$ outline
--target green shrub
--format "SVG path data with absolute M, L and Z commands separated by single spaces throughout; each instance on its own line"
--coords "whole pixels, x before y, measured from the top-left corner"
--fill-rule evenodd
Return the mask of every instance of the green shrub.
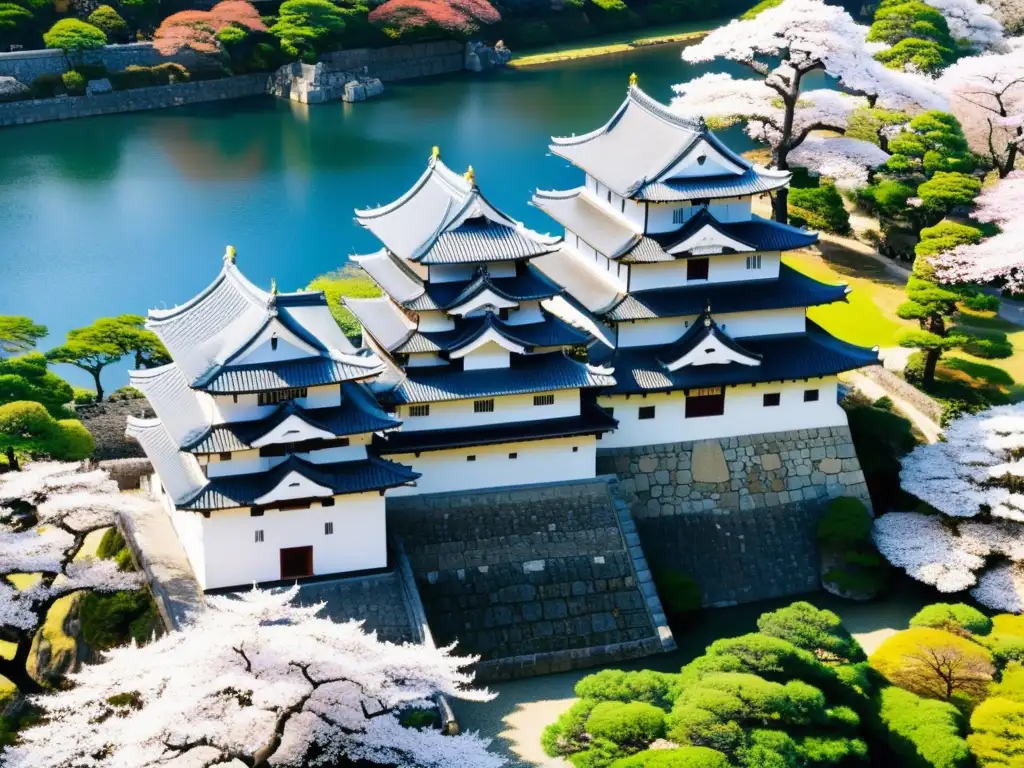
M 730 764 L 726 756 L 722 753 L 706 747 L 694 746 L 672 749 L 646 750 L 630 757 L 618 760 L 612 764 L 610 768 L 729 768 Z M 770 3 L 776 0 L 765 0 Z
M 585 727 L 587 733 L 596 739 L 606 739 L 624 749 L 636 751 L 643 748 L 664 735 L 665 729 L 665 711 L 653 705 L 642 702 L 625 703 L 616 701 L 606 701 L 596 705 L 587 719 Z
M 1013 345 L 1004 334 L 994 335 L 986 335 L 974 334 L 967 337 L 961 348 L 970 354 L 985 359 L 1005 359 L 1013 356 L 1014 352 Z
M 762 614 L 757 621 L 758 629 L 762 634 L 786 640 L 797 647 L 815 654 L 848 662 L 861 662 L 867 658 L 859 644 L 845 628 L 837 615 L 831 611 L 819 609 L 809 603 L 800 601 L 778 610 Z
M 926 355 L 922 350 L 909 355 L 903 371 L 904 379 L 915 386 L 920 387 L 923 385 L 926 362 Z
M 992 629 L 992 620 L 974 607 L 961 603 L 955 604 L 937 603 L 925 607 L 912 617 L 909 623 L 910 627 L 927 627 L 944 630 L 961 634 L 982 635 L 988 635 Z
M 842 197 L 833 184 L 823 184 L 813 188 L 792 188 L 789 193 L 790 219 L 798 225 L 805 223 L 811 229 L 839 234 L 850 234 L 849 214 L 844 207 Z
M 96 403 L 96 392 L 90 389 L 81 387 L 73 387 L 73 402 L 77 405 L 86 405 Z
M 1024 664 L 1024 637 L 994 632 L 989 635 L 975 638 L 975 640 L 985 646 L 992 655 L 993 661 L 997 669 L 1004 669 L 1011 663 Z
M 863 502 L 858 499 L 850 497 L 842 497 L 833 500 L 818 520 L 817 536 L 820 545 L 841 549 L 847 549 L 870 540 L 872 520 Z
M 702 607 L 701 591 L 696 581 L 688 574 L 669 568 L 655 570 L 654 576 L 659 596 L 667 613 L 674 616 L 680 615 L 698 610 Z
M 127 42 L 129 38 L 129 28 L 126 22 L 114 8 L 108 5 L 101 5 L 88 16 L 88 22 L 104 32 L 109 40 L 113 42 Z
M 873 407 L 890 412 L 893 410 L 893 400 L 888 396 L 886 395 L 879 398 L 872 403 Z
M 65 92 L 63 76 L 60 74 L 43 74 L 34 79 L 31 84 L 30 88 L 35 98 L 51 98 L 57 95 Z
M 584 677 L 576 685 L 574 691 L 577 698 L 597 701 L 642 702 L 666 709 L 671 706 L 678 692 L 678 676 L 649 670 L 627 672 L 620 670 L 607 669 Z
M 419 730 L 428 729 L 436 729 L 440 727 L 441 723 L 440 715 L 437 709 L 433 708 L 422 709 L 420 708 L 411 708 L 403 711 L 400 715 L 400 722 L 405 727 Z
M 588 739 L 585 728 L 588 717 L 599 702 L 589 699 L 581 698 L 572 705 L 569 709 L 561 714 L 555 722 L 547 726 L 541 736 L 541 747 L 548 756 L 555 757 L 573 754 L 586 749 Z
M 86 81 L 104 78 L 108 73 L 106 66 L 102 64 L 79 64 L 72 68 L 84 77 Z
M 970 768 L 971 758 L 967 743 L 963 738 L 964 726 L 963 717 L 953 704 L 922 698 L 894 685 L 881 690 L 878 715 L 885 743 L 899 762 L 891 763 L 902 768 Z
M 124 538 L 119 529 L 114 526 L 106 530 L 97 548 L 96 554 L 99 559 L 112 559 L 123 549 L 127 546 Z
M 1000 305 L 1000 297 L 988 295 L 983 293 L 977 293 L 965 297 L 961 302 L 969 309 L 978 312 L 998 312 Z
M 914 196 L 915 191 L 912 187 L 894 180 L 887 179 L 858 191 L 858 201 L 871 212 L 892 217 L 904 214 L 907 210 L 907 200 Z
M 141 399 L 146 396 L 141 391 L 134 387 L 130 386 L 123 386 L 113 391 L 108 397 L 108 401 L 114 402 Z
M 332 315 L 347 337 L 358 337 L 362 332 L 360 324 L 355 318 L 343 305 L 343 297 L 360 298 L 373 298 L 382 295 L 380 288 L 359 269 L 349 266 L 319 276 L 306 286 L 307 291 L 323 291 L 327 299 Z
M 980 768 L 1012 768 L 1021 764 L 1022 748 L 1024 741 L 1024 667 L 1016 664 L 1007 669 L 1000 683 L 992 686 L 990 697 L 984 701 L 973 711 L 970 722 L 972 732 L 967 738 L 969 746 L 976 758 Z
M 117 90 L 124 90 L 136 88 L 148 87 L 188 81 L 192 79 L 192 75 L 185 67 L 177 63 L 169 62 L 151 67 L 135 65 L 130 65 L 123 71 L 111 73 L 109 77 L 113 87 Z
M 93 650 L 104 650 L 125 644 L 131 640 L 141 644 L 149 641 L 159 628 L 160 620 L 150 593 L 144 589 L 139 591 L 108 593 L 85 592 L 80 602 L 79 615 L 83 639 Z
M 284 60 L 279 49 L 273 45 L 265 42 L 258 42 L 250 52 L 244 63 L 246 70 L 256 72 L 276 70 Z

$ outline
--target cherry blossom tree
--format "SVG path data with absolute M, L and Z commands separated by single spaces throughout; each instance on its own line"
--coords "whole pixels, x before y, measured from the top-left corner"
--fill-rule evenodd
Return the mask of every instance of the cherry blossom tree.
M 816 135 L 810 135 L 789 154 L 789 161 L 792 165 L 814 169 L 821 175 L 833 179 L 837 187 L 851 189 L 865 186 L 869 183 L 872 171 L 884 165 L 890 158 L 889 154 L 876 145 L 865 140 L 843 136 L 827 138 Z
M 173 55 L 186 48 L 200 54 L 218 54 L 221 49 L 216 37 L 217 33 L 232 26 L 252 32 L 265 32 L 267 28 L 261 19 L 259 13 L 252 4 L 243 0 L 224 0 L 208 10 L 185 10 L 171 15 L 164 19 L 154 34 L 154 47 L 165 56 Z
M 1002 279 L 1012 291 L 1024 291 L 1024 215 L 1021 210 L 1024 199 L 1024 171 L 1013 171 L 998 183 L 985 189 L 975 200 L 974 218 L 980 221 L 995 224 L 1002 231 L 977 243 L 962 244 L 933 258 L 932 262 L 936 273 L 944 282 L 955 283 L 976 282 L 980 284 Z
M 387 0 L 369 13 L 369 21 L 381 26 L 390 37 L 401 37 L 413 32 L 427 32 L 440 30 L 461 35 L 470 35 L 486 24 L 492 24 L 501 20 L 500 14 L 488 0 Z
M 883 515 L 874 524 L 873 537 L 881 554 L 894 566 L 904 569 L 910 576 L 947 593 L 969 589 L 977 601 L 994 610 L 1024 613 L 1024 498 L 1020 485 L 1024 472 L 1024 404 L 997 407 L 956 420 L 946 428 L 945 441 L 918 447 L 902 460 L 901 482 L 902 488 L 936 509 L 936 514 L 894 512 Z
M 675 87 L 677 95 L 671 104 L 676 111 L 690 117 L 703 116 L 722 123 L 746 121 L 748 134 L 769 144 L 774 167 L 784 170 L 790 168 L 789 155 L 816 130 L 844 131 L 851 112 L 870 103 L 901 110 L 942 109 L 947 105 L 944 97 L 926 77 L 886 68 L 872 57 L 879 47 L 866 44 L 867 30 L 841 8 L 815 0 L 785 0 L 777 6 L 766 9 L 753 18 L 733 22 L 710 33 L 701 43 L 683 49 L 683 59 L 693 64 L 721 58 L 738 62 L 752 70 L 756 79 L 735 79 L 728 75 L 712 74 Z M 813 71 L 823 71 L 836 78 L 848 94 L 830 90 L 803 90 L 804 77 Z M 787 193 L 783 188 L 774 198 L 775 218 L 782 222 L 787 219 Z
M 963 45 L 979 51 L 1001 48 L 1004 44 L 1003 26 L 995 16 L 995 10 L 992 6 L 977 0 L 923 0 L 926 4 L 938 10 L 946 19 L 951 36 Z
M 32 640 L 53 604 L 62 596 L 82 590 L 109 592 L 140 589 L 143 583 L 139 574 L 119 571 L 114 561 L 90 558 L 76 559 L 88 533 L 113 525 L 116 515 L 133 509 L 140 501 L 135 497 L 119 493 L 116 483 L 103 471 L 88 471 L 73 463 L 35 463 L 22 471 L 0 475 L 0 639 L 16 644 L 13 658 L 0 657 L 0 672 L 24 693 L 38 693 L 43 687 L 26 671 Z M 41 574 L 33 586 L 20 590 L 15 588 L 6 577 L 24 573 Z
M 1024 138 L 1024 46 L 1019 46 L 1003 54 L 991 54 L 964 58 L 947 69 L 939 80 L 939 86 L 950 94 L 951 109 L 961 122 L 974 150 L 984 154 L 989 158 L 1001 177 L 1005 177 L 1014 169 Z
M 1024 2 L 1020 0 L 991 0 L 990 4 L 994 7 L 994 17 L 1003 24 L 1005 34 L 1019 35 L 1024 31 Z
M 104 661 L 70 676 L 71 688 L 35 700 L 45 713 L 44 723 L 20 733 L 21 743 L 0 754 L 0 761 L 8 768 L 122 768 L 236 766 L 335 766 L 344 761 L 425 768 L 496 768 L 506 761 L 486 750 L 488 742 L 475 734 L 448 736 L 433 728 L 405 728 L 400 719 L 404 710 L 427 707 L 438 693 L 476 702 L 494 698 L 488 691 L 469 688 L 473 677 L 463 669 L 476 659 L 451 655 L 452 649 L 382 642 L 363 631 L 360 622 L 335 623 L 318 616 L 324 605 L 301 607 L 292 603 L 299 587 L 275 593 L 255 589 L 239 597 L 209 597 L 206 609 L 188 627 L 142 647 L 121 647 L 104 654 Z

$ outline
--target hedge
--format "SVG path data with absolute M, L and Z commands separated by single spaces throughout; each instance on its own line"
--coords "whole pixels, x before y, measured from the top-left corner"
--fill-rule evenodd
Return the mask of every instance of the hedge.
M 842 197 L 834 185 L 825 183 L 818 187 L 790 189 L 788 199 L 790 223 L 796 226 L 806 225 L 811 229 L 844 235 L 850 233 L 849 214 L 844 207 Z
M 967 742 L 963 737 L 964 729 L 963 715 L 952 704 L 930 699 L 925 699 L 895 686 L 884 688 L 879 697 L 879 718 L 886 744 L 899 761 L 900 768 L 968 768 L 972 764 Z

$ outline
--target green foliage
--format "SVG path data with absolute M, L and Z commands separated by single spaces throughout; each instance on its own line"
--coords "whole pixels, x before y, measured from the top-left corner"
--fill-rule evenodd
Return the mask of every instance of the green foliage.
M 875 54 L 875 59 L 892 69 L 903 70 L 907 64 L 911 64 L 922 72 L 931 73 L 936 73 L 942 70 L 954 56 L 953 51 L 932 40 L 913 38 L 907 38 L 900 41 L 891 47 Z
M 956 206 L 969 205 L 981 191 L 981 181 L 973 176 L 964 173 L 938 171 L 927 181 L 918 186 L 917 195 L 921 200 L 921 206 L 923 210 L 934 217 L 940 219 L 951 211 Z
M 657 569 L 654 575 L 659 595 L 666 611 L 672 615 L 680 615 L 698 610 L 702 607 L 702 600 L 700 588 L 695 579 L 688 574 L 669 568 Z
M 411 708 L 403 711 L 400 716 L 400 722 L 405 727 L 419 730 L 428 729 L 436 729 L 440 727 L 441 722 L 440 713 L 434 708 L 425 709 L 415 708 Z
M 127 546 L 126 542 L 117 526 L 112 526 L 105 531 L 96 550 L 96 556 L 101 559 L 114 559 L 119 552 Z
M 49 73 L 38 76 L 34 79 L 30 85 L 31 92 L 34 98 L 51 98 L 59 94 L 65 93 L 62 75 Z
M 38 341 L 48 335 L 48 330 L 45 326 L 35 323 L 29 318 L 21 316 L 0 315 L 0 352 L 11 354 L 23 353 L 33 349 Z
M 788 641 L 798 648 L 808 651 L 819 657 L 850 663 L 865 661 L 867 657 L 859 644 L 843 626 L 838 616 L 831 611 L 819 609 L 807 602 L 797 602 L 783 608 L 762 614 L 757 623 L 758 629 L 762 634 Z
M 95 448 L 91 434 L 77 421 L 69 419 L 58 420 L 53 418 L 42 404 L 35 402 L 17 401 L 0 406 L 0 451 L 32 457 L 47 457 L 57 460 L 80 460 L 88 457 Z
M 805 224 L 812 229 L 840 234 L 850 233 L 849 215 L 844 206 L 842 198 L 835 186 L 831 184 L 823 184 L 814 188 L 790 189 L 789 196 L 790 220 L 797 226 Z
M 899 479 L 900 466 L 899 459 L 910 451 L 917 443 L 911 422 L 900 414 L 870 405 L 866 400 L 848 397 L 841 403 L 847 415 L 853 440 L 875 509 L 906 509 L 906 496 L 901 489 Z
M 818 539 L 823 559 L 833 564 L 823 576 L 824 584 L 837 593 L 849 597 L 863 598 L 874 596 L 884 585 L 887 570 L 885 562 L 878 554 L 870 535 L 872 520 L 870 513 L 859 499 L 843 497 L 831 502 L 819 519 L 818 528 Z
M 748 20 L 756 18 L 762 11 L 779 6 L 784 0 L 762 0 L 758 4 L 751 8 L 740 16 L 740 20 Z
M 872 520 L 863 502 L 858 499 L 850 497 L 841 497 L 830 502 L 818 521 L 817 533 L 819 544 L 844 549 L 860 544 L 870 539 Z
M 153 599 L 147 590 L 107 593 L 85 592 L 81 598 L 79 613 L 83 639 L 93 650 L 105 650 L 134 641 L 140 644 L 150 641 L 160 622 Z
M 925 607 L 912 617 L 909 623 L 910 627 L 926 627 L 943 630 L 960 634 L 981 635 L 988 635 L 992 628 L 992 620 L 973 607 L 962 603 L 953 604 L 943 603 L 937 603 Z
M 344 297 L 359 298 L 373 298 L 382 295 L 381 289 L 358 268 L 348 266 L 320 276 L 307 285 L 306 290 L 324 292 L 333 317 L 347 337 L 357 337 L 363 332 L 357 320 L 343 305 L 342 301 Z
M 874 21 L 869 30 L 867 39 L 894 45 L 905 39 L 912 38 L 931 40 L 949 51 L 951 61 L 956 45 L 950 34 L 945 17 L 936 9 L 918 0 L 904 0 L 895 2 L 883 2 L 875 12 Z
M 857 191 L 858 200 L 872 212 L 892 217 L 900 216 L 906 212 L 908 199 L 914 196 L 914 188 L 895 180 L 887 179 Z
M 125 90 L 135 88 L 148 87 L 188 81 L 191 76 L 187 69 L 182 65 L 174 62 L 169 62 L 154 66 L 148 66 L 130 65 L 122 71 L 111 73 L 109 77 L 114 90 Z
M 986 294 L 980 292 L 964 296 L 962 303 L 966 308 L 976 312 L 998 312 L 1001 304 L 999 297 Z
M 33 25 L 34 17 L 31 11 L 19 4 L 12 2 L 0 2 L 0 45 L 5 50 L 11 45 L 25 39 Z
M 128 25 L 118 12 L 112 7 L 108 5 L 101 5 L 88 16 L 88 22 L 105 33 L 108 39 L 115 42 L 127 42 L 129 38 L 129 29 Z
M 970 768 L 971 759 L 967 743 L 962 736 L 964 729 L 963 716 L 952 704 L 923 698 L 895 686 L 890 686 L 881 691 L 879 698 L 879 719 L 885 741 L 898 761 L 891 764 L 906 768 Z
M 109 395 L 108 400 L 112 402 L 121 401 L 141 399 L 146 396 L 140 390 L 132 386 L 122 386 L 114 391 Z
M 577 683 L 574 690 L 576 696 L 581 699 L 599 701 L 642 702 L 666 709 L 671 707 L 678 693 L 678 676 L 670 674 L 646 670 L 627 672 L 620 670 L 608 669 L 586 676 Z
M 316 55 L 330 46 L 331 42 L 337 39 L 345 28 L 345 15 L 342 9 L 327 0 L 286 0 L 280 7 L 277 23 L 270 28 L 270 32 L 279 38 L 282 50 L 287 56 L 300 57 L 304 60 L 315 59 Z
M 547 726 L 541 736 L 541 747 L 547 755 L 553 757 L 564 756 L 576 753 L 586 749 L 588 739 L 585 728 L 588 717 L 599 702 L 592 699 L 581 698 L 572 705 L 569 710 L 563 712 L 555 722 Z
M 704 747 L 682 747 L 675 749 L 646 750 L 631 757 L 618 760 L 612 764 L 611 768 L 729 768 L 729 762 L 725 755 L 712 749 Z
M 77 386 L 72 388 L 73 390 L 73 401 L 75 405 L 88 405 L 96 403 L 96 395 L 95 391 L 87 388 Z
M 991 334 L 967 333 L 960 331 L 961 345 L 963 350 L 977 357 L 985 359 L 1004 359 L 1012 357 L 1014 353 L 1013 345 L 1004 333 Z
M 854 110 L 850 115 L 845 136 L 869 142 L 877 146 L 882 146 L 882 136 L 885 129 L 893 126 L 902 125 L 909 121 L 909 116 L 902 112 L 884 109 L 879 107 L 864 107 Z
M 933 226 L 922 229 L 920 233 L 920 240 L 915 247 L 915 256 L 920 257 L 930 257 L 949 250 L 961 245 L 978 243 L 982 238 L 982 232 L 975 227 L 948 221 L 943 221 Z
M 872 403 L 872 407 L 892 412 L 894 405 L 892 400 L 888 395 L 884 395 Z
M 161 0 L 119 0 L 119 5 L 129 20 L 137 26 L 149 29 L 155 27 L 161 13 Z
M 58 21 L 44 34 L 43 39 L 47 48 L 64 50 L 67 54 L 80 52 L 105 46 L 107 42 L 106 34 L 102 30 L 91 24 L 74 18 L 65 18 Z
M 960 635 L 928 627 L 913 627 L 888 637 L 870 657 L 871 666 L 892 683 L 921 696 L 949 701 L 977 701 L 984 697 L 988 682 L 993 678 L 994 670 L 991 654 L 983 647 Z M 934 659 L 941 659 L 942 663 L 936 663 Z
M 76 70 L 71 70 L 62 74 L 63 86 L 70 95 L 82 95 L 85 93 L 87 82 L 84 76 Z
M 643 702 L 603 701 L 595 706 L 588 717 L 585 727 L 588 734 L 596 739 L 605 739 L 628 751 L 638 751 L 665 734 L 665 711 L 656 706 Z
M 929 178 L 936 172 L 970 173 L 977 167 L 977 160 L 970 151 L 966 137 L 959 122 L 953 115 L 938 111 L 929 111 L 917 116 L 908 124 L 906 129 L 889 140 L 889 151 L 893 156 L 885 166 L 885 170 L 899 174 L 922 173 Z
M 46 357 L 37 351 L 27 354 L 0 360 L 0 405 L 17 401 L 31 401 L 41 403 L 52 416 L 59 418 L 69 415 L 66 407 L 74 398 L 74 391 L 68 383 L 48 369 Z

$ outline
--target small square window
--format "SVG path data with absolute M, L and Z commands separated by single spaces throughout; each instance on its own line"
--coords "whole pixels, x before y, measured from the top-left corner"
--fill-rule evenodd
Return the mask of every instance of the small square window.
M 573 454 L 578 452 L 578 446 L 573 446 L 572 449 Z
M 417 404 L 415 405 L 410 405 L 409 410 L 409 417 L 417 417 L 428 416 L 430 412 L 430 404 Z
M 687 261 L 687 281 L 704 280 L 709 280 L 709 258 L 689 258 Z
M 221 461 L 230 461 L 232 456 L 232 452 L 220 452 L 218 455 L 218 459 Z
M 474 401 L 474 413 L 488 413 L 494 411 L 494 399 L 487 399 L 485 400 L 478 400 Z
M 334 522 L 326 522 L 324 527 L 325 529 L 325 535 L 332 535 L 334 532 Z
M 466 457 L 468 462 L 475 462 L 476 460 L 476 455 L 469 455 Z
M 638 419 L 642 420 L 655 419 L 655 406 L 643 406 L 638 409 Z
M 257 529 L 255 532 L 255 543 L 264 543 L 264 529 Z
M 804 390 L 804 402 L 815 402 L 819 400 L 819 390 L 815 389 L 810 390 Z
M 512 452 L 508 454 L 508 458 L 511 459 L 517 459 L 518 457 L 518 453 L 516 452 Z
M 332 496 L 321 500 L 321 507 L 331 507 L 335 506 L 335 500 Z
M 780 405 L 781 396 L 780 393 L 768 393 L 763 395 L 763 407 L 772 407 Z
M 546 406 L 554 404 L 554 394 L 545 394 L 543 395 L 534 395 L 533 402 L 534 406 Z

